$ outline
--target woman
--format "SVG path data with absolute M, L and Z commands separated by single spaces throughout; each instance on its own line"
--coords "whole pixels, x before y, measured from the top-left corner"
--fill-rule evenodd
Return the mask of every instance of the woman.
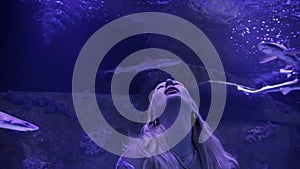
M 173 80 L 167 79 L 166 81 L 159 84 L 153 92 L 148 111 L 148 123 L 144 125 L 141 131 L 141 137 L 149 137 L 153 138 L 153 141 L 130 141 L 125 147 L 124 156 L 120 157 L 116 165 L 116 169 L 228 169 L 237 168 L 238 164 L 235 158 L 224 150 L 219 140 L 213 135 L 204 143 L 199 143 L 199 137 L 201 129 L 207 134 L 211 134 L 209 128 L 204 121 L 198 111 L 198 107 L 190 95 L 187 89 L 180 83 Z M 161 150 L 165 150 L 168 146 L 168 140 L 172 137 L 153 137 L 165 131 L 170 127 L 177 117 L 179 110 L 183 110 L 186 115 L 179 119 L 180 126 L 179 130 L 191 129 L 187 135 L 174 147 L 168 151 L 151 157 L 151 153 Z M 148 158 L 126 158 L 126 153 L 132 153 L 132 152 L 140 154 Z M 140 147 L 147 147 L 147 152 L 146 150 Z

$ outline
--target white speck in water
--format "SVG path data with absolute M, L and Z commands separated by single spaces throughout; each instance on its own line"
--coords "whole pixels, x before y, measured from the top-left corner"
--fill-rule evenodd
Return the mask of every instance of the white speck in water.
M 166 1 L 157 1 L 157 4 L 162 4 L 160 5 L 168 4 L 170 2 Z
M 59 4 L 63 5 L 63 2 L 61 1 L 56 1 L 57 4 Z

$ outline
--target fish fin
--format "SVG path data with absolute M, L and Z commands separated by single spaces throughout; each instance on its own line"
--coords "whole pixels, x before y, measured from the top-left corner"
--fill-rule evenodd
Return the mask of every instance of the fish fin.
M 283 95 L 286 95 L 292 90 L 288 87 L 284 87 L 286 88 L 280 88 L 280 90 Z
M 289 64 L 287 64 L 284 69 L 284 70 L 288 70 L 293 69 L 294 66 Z
M 282 44 L 286 47 L 289 48 L 290 44 L 290 40 L 284 40 L 286 41 Z
M 238 85 L 236 86 L 237 88 L 237 90 L 242 91 L 245 95 L 249 96 L 250 94 L 250 93 L 245 91 L 244 88 Z
M 260 62 L 260 64 L 269 62 L 276 59 L 278 57 L 274 56 L 270 56 L 266 57 L 260 60 L 259 64 Z
M 285 69 L 280 69 L 279 73 L 280 72 L 282 74 L 290 74 L 295 70 L 291 69 L 293 70 Z
M 300 50 L 298 49 L 289 49 L 285 52 L 288 53 L 290 55 L 292 55 L 298 58 L 299 60 L 299 56 L 296 56 L 300 54 Z
M 245 91 L 243 91 L 244 94 L 248 96 L 251 94 Z
M 287 78 L 289 78 L 293 75 L 290 73 L 288 75 L 287 73 Z

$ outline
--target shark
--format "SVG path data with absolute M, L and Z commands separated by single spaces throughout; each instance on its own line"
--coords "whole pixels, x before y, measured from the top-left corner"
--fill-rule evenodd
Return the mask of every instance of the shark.
M 34 131 L 39 129 L 39 127 L 33 124 L 10 115 L 1 111 L 0 112 L 0 128 L 12 130 L 19 131 Z
M 258 49 L 266 55 L 260 62 L 262 65 L 262 63 L 266 63 L 272 61 L 276 59 L 279 59 L 285 62 L 286 64 L 285 68 L 281 69 L 280 68 L 280 73 L 287 74 L 287 76 L 288 78 L 294 74 L 299 74 L 300 68 L 300 57 L 297 56 L 297 54 L 300 54 L 300 50 L 297 50 L 289 47 L 288 43 L 285 45 L 277 43 L 271 42 L 263 42 L 258 44 Z
M 299 79 L 295 78 L 296 79 L 285 82 L 273 85 L 267 85 L 263 87 L 258 89 L 252 88 L 234 83 L 230 82 L 216 81 L 208 81 L 209 83 L 213 83 L 222 84 L 230 86 L 234 86 L 238 89 L 237 90 L 244 92 L 246 95 L 264 93 L 269 93 L 280 92 L 284 95 L 286 95 L 290 93 L 291 91 L 300 90 L 300 84 Z
M 146 68 L 153 69 L 157 69 L 166 67 L 170 67 L 175 66 L 182 63 L 182 60 L 176 59 L 171 59 L 167 58 L 163 59 L 154 59 L 148 56 L 146 56 L 142 61 L 136 64 L 134 64 L 130 66 L 123 67 L 119 66 L 117 69 L 113 69 L 105 70 L 101 73 L 105 75 L 108 74 L 114 74 L 127 73 L 138 72 L 143 69 Z
M 268 85 L 263 87 L 259 89 L 256 89 L 246 88 L 242 86 L 237 86 L 237 89 L 244 92 L 246 95 L 258 93 L 267 93 L 280 92 L 284 95 L 286 95 L 290 93 L 291 91 L 300 90 L 300 86 L 299 81 L 296 77 L 296 79 L 289 81 L 273 85 Z

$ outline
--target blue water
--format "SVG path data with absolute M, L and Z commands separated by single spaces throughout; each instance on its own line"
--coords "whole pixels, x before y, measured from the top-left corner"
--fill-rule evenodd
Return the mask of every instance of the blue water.
M 161 12 L 175 15 L 185 19 L 197 26 L 210 40 L 219 54 L 226 73 L 226 78 L 230 82 L 257 89 L 267 85 L 275 85 L 295 78 L 298 75 L 288 78 L 278 71 L 286 65 L 284 61 L 278 59 L 264 64 L 258 62 L 266 55 L 256 47 L 260 42 L 272 42 L 280 44 L 289 44 L 288 48 L 300 50 L 300 1 L 294 0 L 186 0 L 113 0 L 14 0 L 0 2 L 1 25 L 0 62 L 0 97 L 0 110 L 35 123 L 41 128 L 36 133 L 21 133 L 13 131 L 0 130 L 0 169 L 77 169 L 112 168 L 118 157 L 103 150 L 87 137 L 78 123 L 71 99 L 73 69 L 80 50 L 91 35 L 104 25 L 123 16 L 140 12 Z M 228 95 L 223 120 L 216 133 L 226 148 L 237 156 L 242 168 L 261 169 L 300 169 L 299 159 L 300 155 L 300 91 L 293 91 L 285 95 L 279 92 L 258 94 L 248 96 L 232 87 L 228 87 Z M 115 45 L 106 55 L 98 70 L 97 77 L 95 81 L 98 103 L 107 116 L 107 120 L 120 132 L 126 134 L 130 132 L 137 134 L 141 125 L 130 122 L 119 115 L 110 98 L 111 90 L 110 86 L 112 75 L 103 72 L 116 68 L 121 61 L 133 52 L 143 49 L 156 47 L 173 52 L 189 65 L 199 84 L 209 79 L 202 63 L 193 52 L 183 43 L 170 37 L 154 34 L 144 34 L 128 38 Z M 149 103 L 148 93 L 160 82 L 171 76 L 159 70 L 149 70 L 140 73 L 134 78 L 129 89 L 133 106 L 140 110 L 146 110 Z M 210 86 L 200 85 L 201 103 L 200 109 L 206 117 L 210 102 Z M 105 140 L 110 136 L 103 128 L 101 137 Z

